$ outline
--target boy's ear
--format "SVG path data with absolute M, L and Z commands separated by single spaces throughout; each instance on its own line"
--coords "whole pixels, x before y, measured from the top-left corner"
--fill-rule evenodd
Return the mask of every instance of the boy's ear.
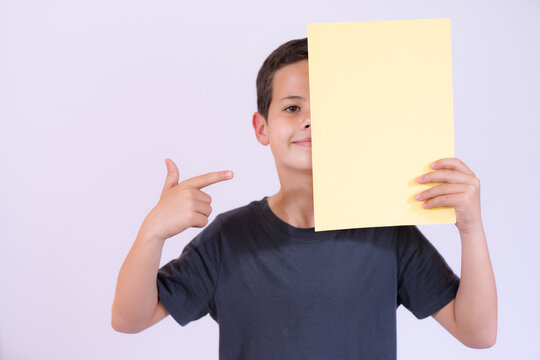
M 267 127 L 267 123 L 264 117 L 259 112 L 255 112 L 253 115 L 252 122 L 255 133 L 256 136 L 258 141 L 263 145 L 268 145 L 269 143 Z

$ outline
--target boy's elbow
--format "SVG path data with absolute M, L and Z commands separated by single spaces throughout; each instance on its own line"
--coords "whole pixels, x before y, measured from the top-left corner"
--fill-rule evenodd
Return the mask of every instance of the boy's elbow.
M 111 327 L 116 331 L 121 333 L 130 334 L 135 334 L 140 332 L 145 329 L 144 328 L 131 325 L 124 322 L 122 322 L 117 319 L 113 317 L 111 319 Z
M 482 345 L 481 349 L 485 349 L 493 347 L 496 343 L 497 337 L 497 329 L 495 326 L 495 329 L 492 329 L 491 334 L 485 338 L 481 345 Z
M 128 334 L 135 334 L 140 332 L 146 328 L 138 326 L 134 324 L 127 321 L 120 316 L 117 311 L 114 311 L 114 307 L 111 316 L 111 326 L 115 331 Z
M 473 344 L 475 345 L 466 345 L 469 347 L 475 349 L 487 349 L 492 347 L 495 345 L 496 341 L 488 341 L 488 342 Z
M 496 343 L 496 334 L 495 334 L 489 338 L 481 339 L 479 339 L 473 342 L 466 342 L 462 341 L 462 343 L 466 346 L 470 348 L 477 349 L 485 349 L 493 347 Z
M 482 348 L 481 346 L 480 349 L 485 349 L 490 348 L 494 346 L 496 342 L 496 334 L 490 339 L 489 339 L 482 344 Z

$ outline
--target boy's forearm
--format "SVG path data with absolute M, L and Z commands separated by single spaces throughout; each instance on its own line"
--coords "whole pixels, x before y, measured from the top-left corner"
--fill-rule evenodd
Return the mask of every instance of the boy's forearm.
M 486 238 L 483 229 L 473 233 L 460 233 L 462 246 L 461 279 L 455 302 L 455 316 L 457 325 L 462 337 L 472 344 L 479 347 L 490 347 L 495 343 L 497 331 L 497 295 L 494 275 L 489 255 Z
M 164 241 L 153 237 L 146 231 L 143 224 L 140 230 L 135 241 L 124 262 L 119 273 L 114 301 L 112 311 L 112 318 L 113 328 L 119 331 L 130 332 L 137 332 L 150 320 L 156 308 L 158 301 L 158 296 L 156 282 L 156 278 L 159 267 Z

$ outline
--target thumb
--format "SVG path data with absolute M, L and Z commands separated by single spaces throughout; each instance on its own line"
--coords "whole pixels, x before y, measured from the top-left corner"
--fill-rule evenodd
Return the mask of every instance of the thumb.
M 167 167 L 167 175 L 165 183 L 163 190 L 166 190 L 173 187 L 178 184 L 179 180 L 179 172 L 177 167 L 173 161 L 169 159 L 165 159 L 165 163 Z

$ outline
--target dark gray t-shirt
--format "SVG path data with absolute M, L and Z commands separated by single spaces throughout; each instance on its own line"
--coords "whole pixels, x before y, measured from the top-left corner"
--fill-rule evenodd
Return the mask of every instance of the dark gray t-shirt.
M 314 228 L 296 228 L 279 219 L 271 210 L 265 198 L 220 214 L 184 248 L 181 255 L 160 268 L 157 279 L 159 297 L 173 318 L 183 326 L 209 313 L 219 325 L 219 359 L 233 360 L 242 359 L 310 360 L 325 359 L 396 359 L 396 309 L 401 303 L 419 319 L 432 315 L 455 298 L 460 280 L 433 246 L 415 226 L 399 226 L 338 230 L 314 232 Z

